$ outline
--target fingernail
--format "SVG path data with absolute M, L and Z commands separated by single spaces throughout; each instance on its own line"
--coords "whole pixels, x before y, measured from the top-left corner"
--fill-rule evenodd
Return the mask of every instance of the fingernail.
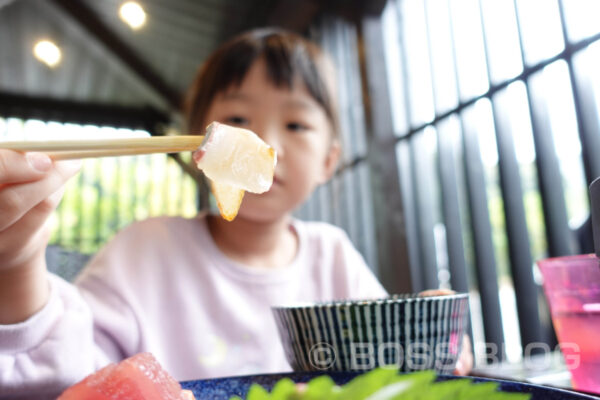
M 26 158 L 30 165 L 36 170 L 41 172 L 45 172 L 49 170 L 52 166 L 52 162 L 50 158 L 46 154 L 40 153 L 27 153 Z

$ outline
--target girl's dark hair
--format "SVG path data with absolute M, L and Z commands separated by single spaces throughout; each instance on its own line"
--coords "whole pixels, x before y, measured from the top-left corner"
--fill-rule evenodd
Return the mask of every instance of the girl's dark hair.
M 253 30 L 237 36 L 225 43 L 209 57 L 200 69 L 186 99 L 185 110 L 188 128 L 192 133 L 204 129 L 204 125 L 212 121 L 205 121 L 206 114 L 215 96 L 233 86 L 239 86 L 255 61 L 261 58 L 265 61 L 269 80 L 277 87 L 293 89 L 295 79 L 300 78 L 310 94 L 323 108 L 331 123 L 334 137 L 338 137 L 338 126 L 337 113 L 334 97 L 333 72 L 331 62 L 318 46 L 299 35 L 288 31 L 270 28 Z

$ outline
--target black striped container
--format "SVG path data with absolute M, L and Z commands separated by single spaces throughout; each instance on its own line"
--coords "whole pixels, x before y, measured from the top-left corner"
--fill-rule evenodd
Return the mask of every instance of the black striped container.
M 427 297 L 405 294 L 377 300 L 332 302 L 272 307 L 273 312 L 287 359 L 295 371 L 364 371 L 380 366 L 389 366 L 406 372 L 433 368 L 439 373 L 452 373 L 462 346 L 462 339 L 468 323 L 468 294 L 458 294 Z

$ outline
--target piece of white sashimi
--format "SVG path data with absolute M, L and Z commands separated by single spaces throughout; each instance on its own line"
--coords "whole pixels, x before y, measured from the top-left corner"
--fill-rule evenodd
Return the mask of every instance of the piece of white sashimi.
M 234 186 L 224 183 L 211 181 L 211 189 L 216 200 L 221 215 L 225 220 L 231 221 L 236 217 L 244 195 L 245 191 Z
M 253 131 L 213 122 L 207 127 L 205 140 L 194 158 L 198 167 L 203 170 L 204 174 L 214 182 L 226 184 L 255 193 L 262 193 L 268 191 L 272 184 L 276 158 L 275 150 L 264 142 Z
M 237 214 L 246 190 L 255 193 L 263 193 L 270 189 L 273 182 L 274 169 L 276 164 L 276 151 L 250 130 L 228 126 L 214 121 L 206 128 L 206 136 L 198 151 L 194 153 L 194 160 L 211 182 L 211 189 L 216 199 L 221 216 L 229 221 L 233 220 Z

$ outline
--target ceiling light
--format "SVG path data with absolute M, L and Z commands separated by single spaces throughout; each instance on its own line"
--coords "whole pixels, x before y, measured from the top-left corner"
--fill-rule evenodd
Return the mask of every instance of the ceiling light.
M 40 40 L 34 45 L 33 52 L 36 58 L 50 67 L 54 67 L 60 62 L 61 58 L 61 50 L 56 44 L 51 41 L 47 40 Z
M 138 29 L 143 26 L 146 20 L 146 14 L 143 8 L 136 2 L 130 1 L 125 3 L 120 7 L 119 14 L 121 19 L 133 29 Z

